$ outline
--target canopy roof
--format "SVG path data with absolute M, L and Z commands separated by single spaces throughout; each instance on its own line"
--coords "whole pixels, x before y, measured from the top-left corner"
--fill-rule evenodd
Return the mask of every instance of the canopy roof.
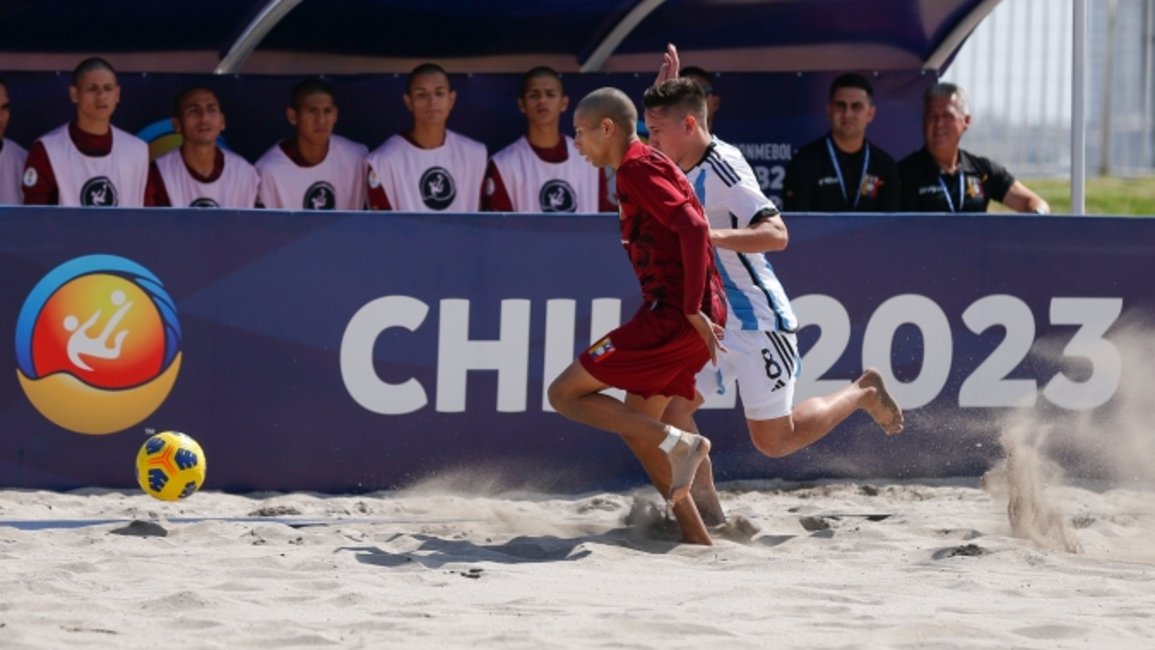
M 405 72 L 421 61 L 435 60 L 453 72 L 518 72 L 543 63 L 564 71 L 653 72 L 656 54 L 669 42 L 677 43 L 688 61 L 719 71 L 777 71 L 925 69 L 941 72 L 977 24 L 992 10 L 999 0 L 557 0 L 201 0 L 197 2 L 158 2 L 154 0 L 0 0 L 0 69 L 69 69 L 81 58 L 93 54 L 110 56 L 121 70 L 314 73 Z

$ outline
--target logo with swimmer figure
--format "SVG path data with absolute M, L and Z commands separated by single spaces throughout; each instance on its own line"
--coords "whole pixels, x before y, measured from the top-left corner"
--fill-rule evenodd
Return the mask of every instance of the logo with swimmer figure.
M 111 255 L 90 255 L 67 261 L 46 274 L 27 296 L 17 320 L 16 339 L 17 378 L 28 399 L 43 416 L 60 427 L 82 434 L 107 434 L 133 427 L 154 412 L 167 398 L 179 373 L 181 332 L 174 304 L 155 275 L 132 260 Z

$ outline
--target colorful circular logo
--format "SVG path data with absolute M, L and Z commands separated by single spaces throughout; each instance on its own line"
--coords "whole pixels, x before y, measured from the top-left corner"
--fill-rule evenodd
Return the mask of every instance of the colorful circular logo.
M 165 401 L 179 373 L 181 332 L 174 303 L 155 274 L 133 261 L 113 255 L 90 255 L 71 260 L 50 271 L 32 290 L 19 313 L 16 330 L 16 351 L 18 380 L 30 402 L 44 417 L 67 430 L 87 434 L 105 434 L 123 430 L 143 421 Z

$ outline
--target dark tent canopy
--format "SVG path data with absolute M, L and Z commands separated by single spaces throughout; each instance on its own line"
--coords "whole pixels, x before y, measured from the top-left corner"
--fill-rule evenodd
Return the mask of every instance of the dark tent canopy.
M 115 55 L 120 69 L 147 71 L 340 73 L 406 71 L 419 61 L 434 59 L 456 72 L 514 72 L 543 62 L 564 71 L 607 72 L 650 72 L 666 42 L 678 43 L 688 59 L 720 71 L 802 71 L 852 69 L 941 71 L 976 25 L 993 9 L 998 0 L 601 0 L 434 0 L 204 0 L 178 3 L 149 0 L 1 0 L 0 9 L 0 69 L 69 69 L 78 57 L 90 54 Z

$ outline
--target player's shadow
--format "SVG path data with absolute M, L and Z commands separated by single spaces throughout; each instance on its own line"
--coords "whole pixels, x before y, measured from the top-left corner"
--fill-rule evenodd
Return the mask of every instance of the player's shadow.
M 568 538 L 552 536 L 518 536 L 502 543 L 482 544 L 462 539 L 447 539 L 424 534 L 395 535 L 389 542 L 404 536 L 421 542 L 416 549 L 403 552 L 388 551 L 378 546 L 354 546 L 338 547 L 335 551 L 354 552 L 356 561 L 371 565 L 394 568 L 416 563 L 426 568 L 439 568 L 447 563 L 490 562 L 508 564 L 575 561 L 588 557 L 593 553 L 587 544 L 598 544 L 621 547 L 626 546 L 637 551 L 656 554 L 665 553 L 678 546 L 677 542 L 648 538 L 642 539 L 629 528 L 608 531 L 602 534 Z

